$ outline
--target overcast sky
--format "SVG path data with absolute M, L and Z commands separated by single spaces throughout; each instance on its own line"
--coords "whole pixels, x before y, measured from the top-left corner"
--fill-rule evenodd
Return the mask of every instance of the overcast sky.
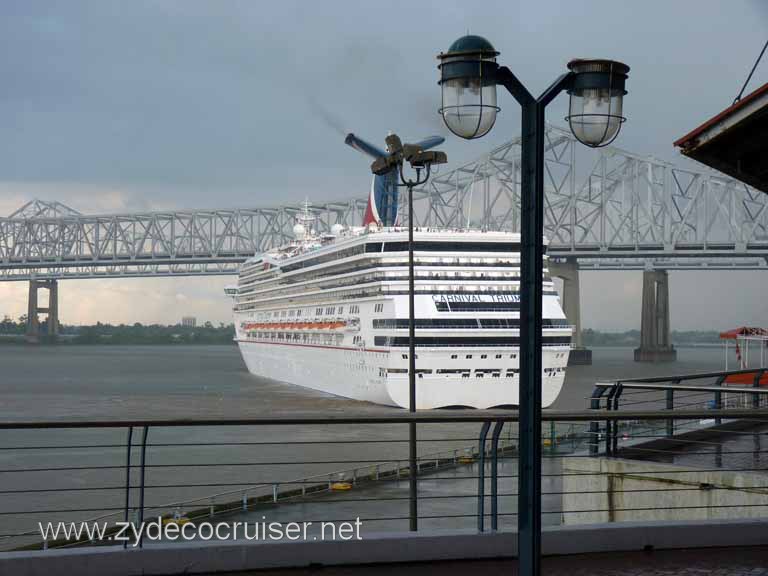
M 486 36 L 501 53 L 501 58 L 535 93 L 545 88 L 572 57 L 609 57 L 631 65 L 625 111 L 629 119 L 616 144 L 625 149 L 682 163 L 671 142 L 731 103 L 768 35 L 768 0 L 589 1 L 417 2 L 314 2 L 122 0 L 66 1 L 6 0 L 0 4 L 0 214 L 8 214 L 32 197 L 59 200 L 85 213 L 174 208 L 267 206 L 308 197 L 319 201 L 365 195 L 369 184 L 368 162 L 342 144 L 341 131 L 354 131 L 376 142 L 391 129 L 406 137 L 446 133 L 436 112 L 439 100 L 435 54 L 467 31 Z M 176 321 L 188 314 L 215 321 L 229 321 L 228 301 L 221 297 L 221 289 L 230 279 L 67 281 L 61 284 L 61 320 L 67 323 Z M 675 328 L 725 328 L 740 324 L 768 324 L 764 273 L 673 272 L 671 280 L 672 323 Z M 583 273 L 583 323 L 596 328 L 625 329 L 639 326 L 641 273 Z M 517 134 L 519 110 L 510 96 L 501 95 L 502 112 L 494 132 L 480 141 L 465 142 L 449 136 L 444 147 L 453 165 L 472 159 Z M 0 313 L 17 316 L 25 311 L 26 284 L 0 284 Z M 548 110 L 548 121 L 561 124 L 568 98 L 561 97 Z M 751 86 L 768 81 L 768 62 L 762 63 Z

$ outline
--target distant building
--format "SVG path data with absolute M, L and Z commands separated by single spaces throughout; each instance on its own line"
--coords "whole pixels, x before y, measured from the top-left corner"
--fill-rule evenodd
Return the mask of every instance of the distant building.
M 183 317 L 181 321 L 181 325 L 184 327 L 188 327 L 192 328 L 196 327 L 196 317 L 188 316 L 187 317 Z

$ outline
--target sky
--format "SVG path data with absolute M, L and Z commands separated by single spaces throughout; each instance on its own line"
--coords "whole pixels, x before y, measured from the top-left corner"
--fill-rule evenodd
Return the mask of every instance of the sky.
M 176 0 L 47 0 L 6 0 L 0 4 L 0 215 L 7 215 L 32 198 L 60 201 L 84 213 L 181 208 L 256 207 L 312 199 L 320 201 L 364 196 L 370 181 L 367 161 L 342 144 L 344 132 L 353 131 L 376 143 L 391 129 L 407 139 L 438 133 L 447 137 L 444 148 L 453 166 L 477 157 L 519 132 L 518 107 L 509 95 L 499 95 L 502 109 L 495 129 L 482 140 L 466 142 L 449 135 L 440 120 L 435 55 L 467 31 L 487 37 L 501 53 L 500 59 L 534 92 L 542 91 L 573 57 L 608 57 L 631 66 L 624 112 L 629 118 L 616 143 L 620 148 L 684 164 L 671 142 L 732 103 L 768 35 L 768 1 L 646 0 L 642 2 L 591 1 L 411 2 Z M 230 277 L 64 281 L 60 287 L 61 321 L 72 324 L 103 322 L 177 322 L 186 314 L 217 322 L 230 320 L 229 303 L 221 294 Z M 721 329 L 743 324 L 768 325 L 763 272 L 672 272 L 670 281 L 673 329 Z M 582 272 L 582 321 L 586 327 L 621 330 L 639 327 L 641 272 Z M 26 283 L 0 283 L 0 313 L 16 317 L 26 311 Z M 548 120 L 558 125 L 566 114 L 567 98 L 562 96 L 548 108 Z M 758 68 L 751 88 L 768 81 L 768 60 Z

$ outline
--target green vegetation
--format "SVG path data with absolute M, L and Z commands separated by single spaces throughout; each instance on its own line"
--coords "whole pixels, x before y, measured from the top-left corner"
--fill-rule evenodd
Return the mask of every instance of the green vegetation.
M 583 344 L 587 347 L 613 346 L 630 347 L 637 347 L 640 343 L 640 330 L 631 330 L 623 332 L 603 332 L 591 329 L 585 329 L 582 333 Z M 691 346 L 721 344 L 718 331 L 672 331 L 672 341 L 674 346 Z
M 221 323 L 216 327 L 210 322 L 206 322 L 202 325 L 193 327 L 177 325 L 145 325 L 138 323 L 131 325 L 115 325 L 99 323 L 87 326 L 60 325 L 58 343 L 65 344 L 103 344 L 107 345 L 148 344 L 233 344 L 234 325 Z M 16 323 L 7 315 L 0 323 L 0 342 L 21 342 L 26 331 L 26 316 L 21 316 Z M 46 327 L 42 325 L 43 333 Z
M 194 327 L 175 325 L 144 324 L 122 325 L 98 324 L 86 326 L 61 325 L 59 343 L 82 344 L 233 344 L 234 325 L 221 323 L 216 327 L 210 322 L 206 322 L 202 325 Z M 638 347 L 640 342 L 640 330 L 632 330 L 621 332 L 605 332 L 592 329 L 585 329 L 582 334 L 583 342 L 586 347 L 616 346 L 627 347 Z M 672 331 L 672 339 L 674 346 L 689 346 L 721 344 L 718 331 Z M 16 322 L 7 316 L 0 323 L 0 342 L 17 342 L 22 340 L 26 330 L 26 316 L 21 316 Z M 45 333 L 45 324 L 42 328 Z

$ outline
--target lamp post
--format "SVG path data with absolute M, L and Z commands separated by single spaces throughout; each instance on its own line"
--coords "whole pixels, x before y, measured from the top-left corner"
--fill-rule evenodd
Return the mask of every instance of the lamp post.
M 415 291 L 413 231 L 414 227 L 413 188 L 425 184 L 430 177 L 432 165 L 447 163 L 446 153 L 438 151 L 428 151 L 424 149 L 442 141 L 442 139 L 428 139 L 416 144 L 403 144 L 397 134 L 390 134 L 385 138 L 388 155 L 376 159 L 371 166 L 372 172 L 377 175 L 383 175 L 395 170 L 399 179 L 397 186 L 406 186 L 408 191 L 408 221 L 409 311 L 409 370 L 409 412 L 416 412 L 416 365 L 415 328 Z M 409 529 L 414 532 L 418 529 L 417 492 L 417 434 L 415 422 L 409 422 Z M 405 161 L 416 171 L 416 179 L 406 178 L 404 170 Z
M 625 119 L 622 115 L 625 82 L 629 67 L 619 62 L 608 60 L 572 60 L 568 65 L 569 71 L 561 75 L 536 99 L 509 69 L 498 64 L 496 58 L 499 54 L 488 40 L 479 36 L 467 35 L 456 40 L 446 53 L 438 54 L 442 97 L 440 112 L 447 127 L 455 134 L 467 140 L 482 137 L 492 129 L 498 112 L 496 86 L 503 85 L 522 107 L 521 198 L 521 230 L 519 432 L 518 547 L 520 574 L 540 575 L 541 497 L 541 423 L 543 240 L 543 224 L 545 108 L 561 91 L 567 91 L 570 96 L 568 120 L 572 132 L 579 141 L 590 147 L 605 146 L 615 139 Z

